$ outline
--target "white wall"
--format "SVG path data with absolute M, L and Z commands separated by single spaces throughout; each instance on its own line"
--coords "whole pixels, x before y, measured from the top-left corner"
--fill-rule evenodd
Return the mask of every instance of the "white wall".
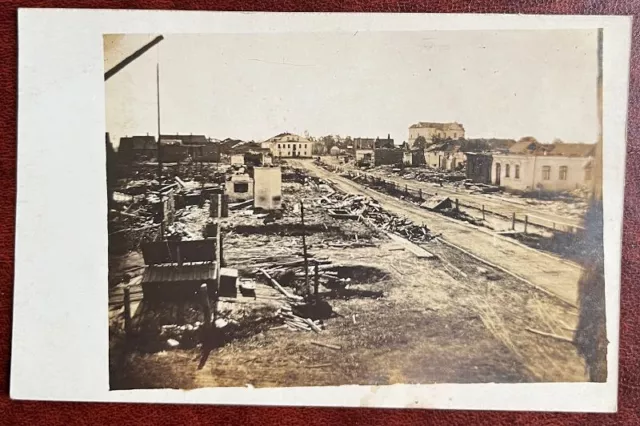
M 500 164 L 501 172 L 500 185 L 510 189 L 524 191 L 539 189 L 550 191 L 569 191 L 587 185 L 585 167 L 591 158 L 587 157 L 536 156 L 494 155 L 491 176 L 492 183 L 496 183 L 496 165 Z M 560 179 L 560 166 L 567 166 L 566 179 Z M 545 167 L 550 167 L 549 179 L 544 179 L 543 172 Z M 516 178 L 515 167 L 520 165 L 520 177 Z M 506 176 L 506 168 L 509 164 L 509 177 Z
M 254 195 L 254 208 L 259 208 L 267 210 L 273 210 L 280 209 L 282 196 L 281 189 L 281 171 L 280 167 L 254 167 L 254 187 L 253 191 Z
M 455 139 L 464 138 L 464 130 L 439 130 L 434 128 L 426 127 L 419 128 L 409 128 L 409 135 L 408 142 L 411 146 L 415 140 L 420 136 L 423 136 L 427 141 L 431 141 L 434 137 L 447 138 Z
M 296 147 L 295 152 L 298 154 L 297 157 L 312 157 L 313 142 L 299 139 L 295 136 L 291 136 L 289 141 L 287 135 L 278 141 L 271 142 L 270 146 L 271 152 L 274 157 L 293 157 L 294 152 L 293 148 L 294 144 Z

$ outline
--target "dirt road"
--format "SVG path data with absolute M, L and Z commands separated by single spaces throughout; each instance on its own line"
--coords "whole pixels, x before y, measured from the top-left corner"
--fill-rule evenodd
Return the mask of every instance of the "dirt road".
M 424 223 L 435 233 L 441 234 L 443 239 L 471 253 L 528 281 L 532 284 L 555 295 L 562 300 L 574 306 L 577 306 L 577 285 L 583 269 L 574 264 L 568 263 L 559 258 L 531 249 L 477 227 L 442 216 L 420 208 L 410 203 L 364 187 L 318 166 L 310 160 L 293 160 L 289 162 L 294 166 L 306 169 L 312 174 L 332 182 L 341 190 L 348 193 L 368 196 L 382 204 L 387 210 L 404 216 L 418 223 Z

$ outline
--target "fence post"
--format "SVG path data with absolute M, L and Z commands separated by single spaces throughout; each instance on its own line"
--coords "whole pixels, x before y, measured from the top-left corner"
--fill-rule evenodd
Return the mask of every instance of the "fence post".
M 207 288 L 207 283 L 201 285 L 200 289 L 200 293 L 201 299 L 204 315 L 204 320 L 203 322 L 205 329 L 209 329 L 211 325 L 211 308 Z
M 317 262 L 315 262 L 314 269 L 314 292 L 315 302 L 317 306 L 319 302 L 319 291 L 318 293 L 319 287 L 319 267 Z
M 455 200 L 455 207 L 457 212 L 459 212 L 459 200 L 457 197 Z
M 422 190 L 420 187 L 419 192 L 419 199 L 422 200 L 423 200 L 422 194 Z
M 485 219 L 485 207 L 483 203 L 482 205 L 482 218 L 484 222 Z
M 408 186 L 409 185 L 405 184 L 405 195 L 409 194 L 408 193 Z
M 130 290 L 128 286 L 123 289 L 124 293 L 124 318 L 125 338 L 130 341 L 131 338 L 131 321 L 130 298 Z
M 528 220 L 528 215 L 525 215 L 524 229 L 524 233 L 527 234 Z
M 513 212 L 512 217 L 512 230 L 516 231 L 515 230 L 516 214 L 517 213 Z

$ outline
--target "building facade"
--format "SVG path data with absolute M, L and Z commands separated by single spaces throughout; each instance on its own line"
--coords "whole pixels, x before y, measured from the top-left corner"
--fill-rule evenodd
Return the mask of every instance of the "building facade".
M 138 136 L 124 137 L 120 138 L 118 150 L 118 155 L 120 159 L 126 161 L 150 159 L 157 156 L 157 146 L 155 137 L 147 134 L 146 136 Z
M 409 126 L 409 137 L 408 141 L 411 147 L 417 138 L 421 136 L 429 143 L 433 142 L 436 139 L 451 139 L 456 140 L 465 137 L 465 130 L 462 124 L 455 122 L 446 123 L 424 122 L 420 122 Z
M 508 154 L 494 154 L 491 170 L 491 182 L 496 185 L 504 187 L 511 190 L 524 192 L 537 190 L 550 192 L 569 191 L 579 188 L 591 186 L 593 177 L 593 157 L 595 153 L 595 144 L 573 144 L 563 143 L 546 145 L 535 142 L 527 141 L 523 144 L 519 142 L 513 146 Z
M 301 136 L 289 133 L 282 133 L 271 138 L 265 141 L 261 144 L 261 148 L 267 148 L 270 150 L 273 157 L 284 158 L 293 158 L 297 157 L 310 158 L 313 154 L 313 142 Z

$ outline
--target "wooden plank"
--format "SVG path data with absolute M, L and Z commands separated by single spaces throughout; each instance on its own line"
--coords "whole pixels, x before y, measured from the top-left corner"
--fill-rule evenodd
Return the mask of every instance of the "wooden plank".
M 435 258 L 435 255 L 427 251 L 421 247 L 398 235 L 388 231 L 384 231 L 386 235 L 394 241 L 400 244 L 414 255 L 419 258 L 423 258 L 428 259 Z

